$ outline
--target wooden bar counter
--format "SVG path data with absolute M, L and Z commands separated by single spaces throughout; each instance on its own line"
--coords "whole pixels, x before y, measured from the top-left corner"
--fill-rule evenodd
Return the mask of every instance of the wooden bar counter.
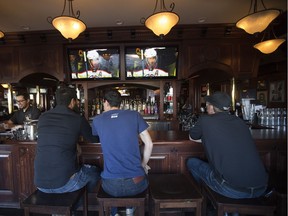
M 8 139 L 2 139 L 0 146 L 0 207 L 20 208 L 20 202 L 34 191 L 35 187 L 33 182 L 34 168 L 34 160 L 37 141 L 19 141 Z M 182 173 L 187 174 L 188 172 L 185 165 L 187 158 L 192 156 L 205 159 L 205 154 L 201 143 L 189 140 L 189 135 L 188 131 L 149 131 L 154 145 L 153 151 L 149 163 L 151 168 L 150 173 Z M 251 129 L 251 132 L 267 170 L 273 178 L 280 179 L 285 183 L 287 174 L 287 145 L 286 128 L 281 127 L 272 129 Z M 91 143 L 79 142 L 79 162 L 93 164 L 103 168 L 103 157 L 100 143 Z M 90 195 L 89 204 L 89 210 L 96 209 L 96 203 L 94 194 Z

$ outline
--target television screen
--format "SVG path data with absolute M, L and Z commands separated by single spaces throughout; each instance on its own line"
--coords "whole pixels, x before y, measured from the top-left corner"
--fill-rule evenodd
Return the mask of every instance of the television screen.
M 78 49 L 68 49 L 68 60 L 71 78 L 72 80 L 87 79 L 85 80 L 106 79 L 120 79 L 120 65 L 119 52 L 119 48 L 86 48 L 82 49 L 76 48 Z
M 156 47 L 126 47 L 125 54 L 126 79 L 141 78 L 176 78 L 177 76 L 178 49 L 176 46 L 158 46 Z

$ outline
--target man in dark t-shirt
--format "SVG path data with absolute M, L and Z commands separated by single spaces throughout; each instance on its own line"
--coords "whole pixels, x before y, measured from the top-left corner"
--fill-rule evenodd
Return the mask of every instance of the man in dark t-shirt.
M 74 110 L 77 105 L 76 89 L 68 87 L 59 87 L 56 92 L 56 107 L 42 114 L 39 119 L 38 124 L 38 136 L 34 166 L 34 180 L 35 184 L 40 191 L 48 193 L 62 193 L 74 191 L 84 187 L 87 183 L 88 191 L 93 191 L 100 177 L 100 172 L 97 167 L 86 164 L 82 166 L 79 165 L 77 161 L 77 144 L 80 136 L 83 136 L 84 139 L 90 142 L 99 142 L 98 137 L 92 135 L 92 130 L 88 121 L 82 116 Z
M 208 163 L 196 158 L 189 158 L 187 162 L 187 167 L 196 181 L 205 183 L 214 191 L 227 197 L 239 199 L 244 198 L 252 198 L 262 196 L 266 189 L 268 181 L 268 176 L 250 132 L 249 128 L 244 121 L 236 116 L 229 113 L 231 99 L 228 94 L 221 92 L 216 92 L 210 96 L 206 96 L 206 106 L 208 115 L 202 115 L 194 126 L 189 130 L 190 139 L 195 140 L 201 140 L 204 147 Z

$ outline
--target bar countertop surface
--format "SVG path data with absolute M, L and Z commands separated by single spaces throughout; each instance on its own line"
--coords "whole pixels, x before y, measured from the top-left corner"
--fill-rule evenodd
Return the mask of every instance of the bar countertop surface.
M 178 131 L 174 130 L 164 131 L 157 131 L 149 130 L 149 133 L 151 137 L 154 144 L 176 144 L 190 143 L 194 141 L 189 140 L 189 131 Z M 276 127 L 272 129 L 250 129 L 252 136 L 253 137 L 255 141 L 264 140 L 277 140 L 283 142 L 287 142 L 287 134 L 286 127 Z M 24 143 L 37 143 L 37 141 L 24 140 L 24 141 L 10 139 L 4 140 L 2 138 L 2 144 Z

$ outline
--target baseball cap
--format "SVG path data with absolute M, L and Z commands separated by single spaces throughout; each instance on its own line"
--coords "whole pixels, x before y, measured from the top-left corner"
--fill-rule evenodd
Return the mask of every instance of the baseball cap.
M 231 98 L 227 93 L 221 92 L 216 92 L 210 96 L 206 96 L 205 98 L 206 102 L 207 102 L 220 109 L 226 111 L 228 111 L 231 104 Z

